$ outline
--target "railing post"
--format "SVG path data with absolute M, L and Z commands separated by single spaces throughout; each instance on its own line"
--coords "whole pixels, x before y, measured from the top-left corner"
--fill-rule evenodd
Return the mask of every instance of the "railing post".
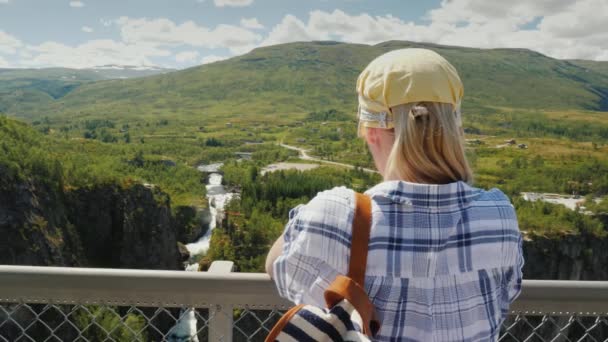
M 209 336 L 209 341 L 216 341 L 231 342 L 232 340 L 233 324 L 233 306 L 219 299 L 210 309 Z M 214 261 L 208 270 L 209 273 L 214 274 L 224 274 L 232 272 L 234 265 L 233 261 Z

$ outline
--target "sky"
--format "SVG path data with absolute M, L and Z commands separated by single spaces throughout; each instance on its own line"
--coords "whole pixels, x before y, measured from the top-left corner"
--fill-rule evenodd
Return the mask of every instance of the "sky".
M 484 48 L 527 48 L 555 58 L 570 59 L 608 60 L 608 0 L 428 0 L 422 1 L 396 0 L 19 0 L 0 0 L 0 68 L 60 67 L 85 68 L 112 64 L 182 68 L 213 62 L 246 53 L 257 47 L 297 41 L 330 40 L 366 44 L 376 44 L 390 39 Z

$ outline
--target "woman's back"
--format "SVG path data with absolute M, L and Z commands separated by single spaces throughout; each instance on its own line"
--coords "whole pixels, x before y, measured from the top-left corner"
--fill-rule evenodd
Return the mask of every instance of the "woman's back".
M 521 239 L 514 210 L 507 197 L 497 189 L 486 191 L 471 187 L 463 182 L 438 185 L 418 184 L 401 181 L 386 181 L 366 192 L 372 199 L 372 224 L 365 287 L 377 311 L 382 324 L 377 340 L 433 341 L 482 341 L 495 340 L 508 307 L 520 291 L 522 258 L 521 253 Z M 345 188 L 337 188 L 321 193 L 306 205 L 294 208 L 284 234 L 285 238 L 282 255 L 274 263 L 273 276 L 281 295 L 296 302 L 324 306 L 323 292 L 338 274 L 346 274 L 350 251 L 351 227 L 355 204 L 353 191 Z
M 366 192 L 372 199 L 372 223 L 366 272 L 365 287 L 382 323 L 377 340 L 432 341 L 483 341 L 496 340 L 503 320 L 511 303 L 520 291 L 523 261 L 520 235 L 514 209 L 506 196 L 497 189 L 486 191 L 470 187 L 473 173 L 467 161 L 460 107 L 464 89 L 456 69 L 446 60 L 435 52 L 424 49 L 403 49 L 389 52 L 374 59 L 359 76 L 357 81 L 359 136 L 364 138 L 377 169 L 385 181 Z M 336 276 L 347 272 L 350 251 L 351 229 L 355 205 L 353 192 L 344 187 L 321 193 L 306 205 L 293 209 L 283 235 L 275 242 L 267 258 L 267 269 L 272 275 L 282 296 L 296 302 L 323 306 L 323 292 Z

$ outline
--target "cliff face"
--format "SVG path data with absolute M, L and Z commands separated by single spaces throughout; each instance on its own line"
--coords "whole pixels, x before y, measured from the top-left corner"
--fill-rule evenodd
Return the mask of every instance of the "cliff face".
M 549 279 L 572 280 L 604 280 L 608 279 L 608 237 L 603 238 L 592 235 L 581 233 L 582 234 L 559 237 L 535 237 L 525 242 L 523 247 L 525 260 L 524 275 L 525 279 Z
M 195 241 L 200 237 L 205 234 L 209 227 L 212 218 L 209 208 L 198 208 L 191 206 L 177 206 L 174 211 L 178 236 L 178 241 L 186 243 Z
M 76 190 L 68 194 L 68 218 L 76 227 L 82 242 L 84 255 L 91 266 L 115 268 L 172 269 L 180 269 L 177 245 L 177 229 L 171 213 L 169 196 L 156 189 L 150 189 L 140 185 L 134 185 L 126 189 L 113 185 L 103 185 Z
M 77 266 L 82 264 L 81 244 L 73 226 L 66 219 L 63 194 L 54 190 L 47 185 L 33 182 L 24 182 L 8 175 L 0 164 L 0 237 L 0 264 L 58 265 Z
M 141 185 L 133 185 L 125 188 L 114 184 L 98 185 L 94 187 L 67 191 L 52 189 L 47 186 L 8 178 L 0 175 L 0 237 L 0 264 L 75 266 L 158 269 L 181 269 L 177 245 L 177 227 L 171 213 L 168 196 L 156 189 L 149 189 Z

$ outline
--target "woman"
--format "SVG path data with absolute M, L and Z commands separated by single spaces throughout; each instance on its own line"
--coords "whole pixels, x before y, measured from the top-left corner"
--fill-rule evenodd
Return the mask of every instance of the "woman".
M 372 222 L 365 280 L 365 288 L 376 309 L 382 325 L 376 340 L 433 341 L 495 341 L 510 305 L 520 292 L 523 262 L 520 234 L 514 209 L 507 197 L 499 189 L 483 190 L 470 186 L 472 173 L 466 159 L 459 107 L 463 92 L 462 83 L 454 67 L 440 55 L 426 49 L 404 49 L 387 53 L 372 61 L 358 78 L 357 87 L 359 98 L 359 134 L 365 138 L 378 170 L 385 180 L 365 193 L 372 198 Z M 266 269 L 276 283 L 280 295 L 294 302 L 324 306 L 323 292 L 337 275 L 347 273 L 352 220 L 355 206 L 353 190 L 340 187 L 320 193 L 307 204 L 293 208 L 284 233 L 274 244 L 267 258 Z

